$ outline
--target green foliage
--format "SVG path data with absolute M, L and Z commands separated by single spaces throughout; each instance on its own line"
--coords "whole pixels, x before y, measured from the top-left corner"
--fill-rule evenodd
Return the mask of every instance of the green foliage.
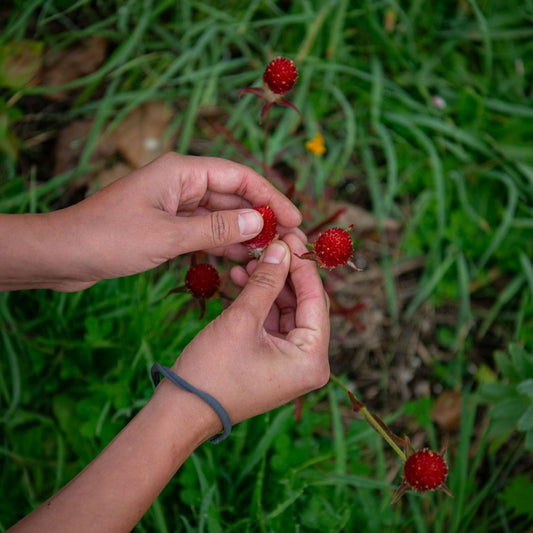
M 527 475 L 516 475 L 505 488 L 501 495 L 501 499 L 505 504 L 509 508 L 519 515 L 525 515 L 529 520 L 533 520 L 533 509 L 532 509 L 529 495 L 533 492 L 533 481 Z
M 513 454 L 502 444 L 515 428 L 526 435 L 527 446 L 532 442 L 530 353 L 533 346 L 533 174 L 531 82 L 533 63 L 530 1 L 457 2 L 413 0 L 405 3 L 298 0 L 293 2 L 144 0 L 80 2 L 16 1 L 0 32 L 1 55 L 23 42 L 33 58 L 22 78 L 5 78 L 0 98 L 0 167 L 0 211 L 13 213 L 51 210 L 79 177 L 87 174 L 97 142 L 106 127 L 116 128 L 132 110 L 151 100 L 164 100 L 176 113 L 165 137 L 180 133 L 175 149 L 185 154 L 206 145 L 205 154 L 240 160 L 260 170 L 263 151 L 295 188 L 309 225 L 326 214 L 329 197 L 367 201 L 378 221 L 377 238 L 390 318 L 401 329 L 409 328 L 423 302 L 452 307 L 457 322 L 438 328 L 436 343 L 457 356 L 450 362 L 431 365 L 434 381 L 467 391 L 470 378 L 465 354 L 486 336 L 525 346 L 495 357 L 502 380 L 482 388 L 485 400 L 494 403 L 492 433 L 499 447 L 498 456 L 478 422 L 480 415 L 477 396 L 465 393 L 461 429 L 449 442 L 450 486 L 456 498 L 408 496 L 397 508 L 388 505 L 399 476 L 390 481 L 389 472 L 399 468 L 372 430 L 344 410 L 344 397 L 331 389 L 307 397 L 301 423 L 295 423 L 290 406 L 241 424 L 223 445 L 200 447 L 140 522 L 137 531 L 502 531 L 523 530 L 530 514 L 517 494 L 531 492 L 527 480 L 509 474 L 522 449 Z M 211 302 L 204 322 L 185 295 L 163 299 L 176 280 L 163 268 L 154 273 L 100 283 L 86 291 L 73 294 L 31 291 L 0 295 L 0 492 L 0 530 L 39 504 L 81 470 L 147 401 L 152 391 L 148 370 L 154 359 L 168 365 L 206 322 L 221 312 L 221 302 Z M 28 102 L 43 102 L 53 88 L 25 85 L 44 50 L 54 53 L 98 34 L 110 40 L 110 53 L 101 67 L 61 89 L 73 91 L 67 105 L 39 107 L 37 115 Z M 279 54 L 295 58 L 301 75 L 291 98 L 303 114 L 273 109 L 274 132 L 265 151 L 264 130 L 258 125 L 259 105 L 252 97 L 237 98 L 242 87 L 258 85 L 266 61 Z M 46 137 L 77 118 L 93 118 L 93 127 L 77 168 L 51 178 L 28 142 L 27 127 L 32 138 Z M 426 259 L 417 292 L 404 309 L 398 306 L 400 288 L 392 267 L 415 255 Z M 391 413 L 390 419 L 408 415 L 428 436 L 430 446 L 439 447 L 438 431 L 431 422 L 432 398 L 420 398 Z M 324 135 L 327 153 L 309 158 L 304 144 L 319 131 Z M 403 224 L 402 242 L 395 248 L 384 229 L 387 217 Z M 220 114 L 232 138 L 212 131 L 206 117 L 211 109 Z M 21 153 L 27 162 L 23 169 L 14 164 Z
M 491 405 L 489 415 L 492 421 L 491 434 L 495 437 L 497 446 L 503 444 L 511 435 L 516 430 L 525 434 L 524 447 L 533 452 L 533 354 L 517 345 L 510 345 L 508 354 L 501 351 L 495 352 L 495 362 L 501 376 L 497 382 L 481 384 L 480 393 L 483 399 Z

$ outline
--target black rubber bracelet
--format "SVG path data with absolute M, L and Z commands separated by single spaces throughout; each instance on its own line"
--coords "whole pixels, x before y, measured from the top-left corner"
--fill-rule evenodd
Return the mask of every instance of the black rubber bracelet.
M 227 438 L 231 432 L 232 426 L 231 420 L 227 412 L 221 404 L 211 395 L 195 387 L 176 374 L 171 370 L 155 362 L 151 369 L 151 377 L 156 387 L 160 381 L 160 373 L 177 386 L 200 397 L 203 400 L 214 410 L 221 420 L 223 425 L 223 432 L 214 436 L 209 439 L 212 443 L 217 443 Z

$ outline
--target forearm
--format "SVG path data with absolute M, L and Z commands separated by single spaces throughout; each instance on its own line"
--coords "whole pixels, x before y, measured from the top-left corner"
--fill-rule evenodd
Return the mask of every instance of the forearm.
M 129 532 L 141 518 L 170 479 L 195 448 L 220 429 L 221 425 L 215 413 L 199 398 L 178 388 L 164 380 L 148 404 L 89 466 L 47 502 L 12 528 L 9 532 L 52 532 L 56 533 L 77 531 L 90 532 Z
M 12 215 L 0 214 L 0 291 L 25 289 L 48 288 L 66 291 L 79 289 L 79 274 L 83 264 L 83 244 L 82 237 L 70 219 L 69 210 L 64 210 L 53 213 L 39 214 L 18 214 Z M 93 283 L 86 283 L 87 287 Z

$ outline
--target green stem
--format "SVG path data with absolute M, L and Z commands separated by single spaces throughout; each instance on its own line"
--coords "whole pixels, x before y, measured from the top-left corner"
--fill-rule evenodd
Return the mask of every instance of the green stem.
M 352 394 L 351 392 L 344 384 L 339 378 L 332 373 L 330 373 L 330 380 L 340 387 L 341 388 L 349 395 Z
M 368 411 L 366 407 L 362 407 L 360 411 L 364 415 L 366 419 L 374 428 L 387 442 L 398 455 L 404 463 L 407 459 L 405 453 L 398 446 L 394 441 L 381 426 L 376 420 L 372 414 Z
M 366 420 L 385 440 L 404 462 L 408 459 L 402 449 L 394 442 L 391 436 L 392 432 L 389 430 L 384 428 L 371 412 L 366 407 L 363 403 L 358 400 L 354 395 L 342 382 L 338 377 L 331 373 L 330 376 L 331 381 L 333 382 L 345 391 L 348 395 L 355 411 L 359 412 L 364 416 Z
M 268 178 L 267 174 L 269 169 L 268 160 L 268 146 L 270 134 L 271 126 L 271 117 L 269 112 L 266 117 L 266 121 L 264 127 L 264 136 L 263 151 L 262 166 L 263 176 Z

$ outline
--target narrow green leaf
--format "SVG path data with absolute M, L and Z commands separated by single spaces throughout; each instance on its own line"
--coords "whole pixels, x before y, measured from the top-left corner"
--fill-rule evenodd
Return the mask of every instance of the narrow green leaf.
M 504 290 L 500 293 L 495 303 L 490 310 L 481 326 L 479 334 L 481 338 L 486 334 L 492 324 L 497 318 L 498 315 L 504 306 L 508 304 L 512 299 L 521 289 L 525 281 L 525 277 L 523 274 L 515 277 L 512 281 L 508 283 Z
M 524 413 L 519 419 L 517 423 L 517 429 L 521 431 L 528 431 L 533 429 L 533 404 L 531 404 Z
M 269 425 L 265 433 L 251 454 L 243 459 L 241 466 L 240 473 L 237 479 L 236 483 L 240 483 L 261 460 L 271 446 L 276 436 L 281 432 L 283 427 L 287 424 L 293 414 L 292 410 L 289 408 L 283 408 L 278 412 Z
M 533 379 L 527 379 L 519 384 L 517 387 L 517 391 L 522 394 L 525 394 L 533 398 Z

